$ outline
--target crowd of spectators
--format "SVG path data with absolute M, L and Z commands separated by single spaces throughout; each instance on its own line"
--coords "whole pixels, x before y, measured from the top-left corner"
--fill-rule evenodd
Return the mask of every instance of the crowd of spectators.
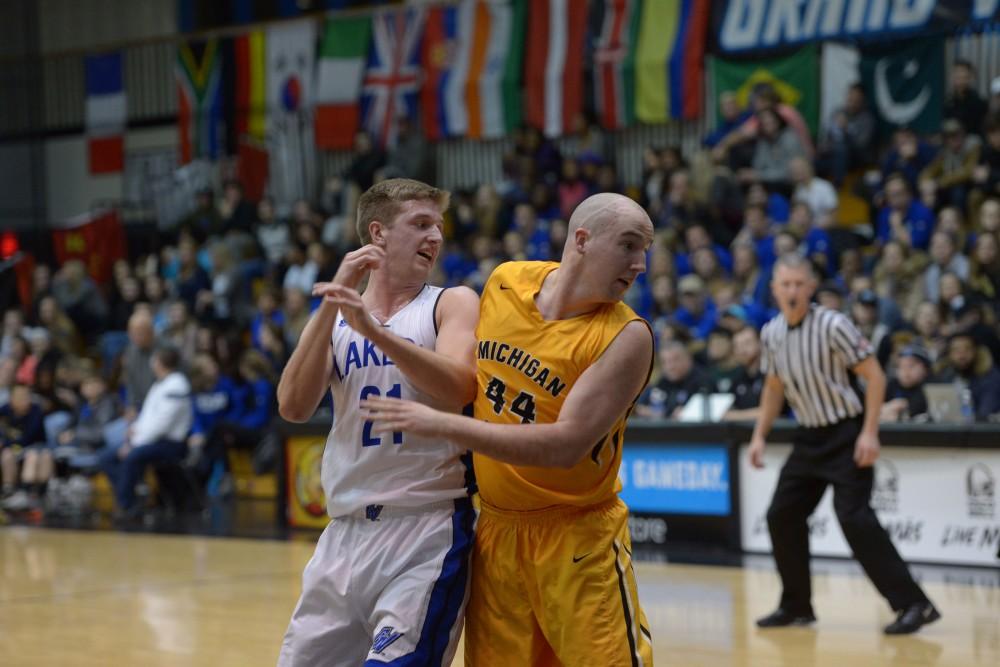
M 855 85 L 815 139 L 797 110 L 783 102 L 769 83 L 756 86 L 746 109 L 730 91 L 719 95 L 720 122 L 691 155 L 673 146 L 646 148 L 640 183 L 622 183 L 615 167 L 615 140 L 584 117 L 558 146 L 530 127 L 517 130 L 499 182 L 454 192 L 446 223 L 446 242 L 433 280 L 443 285 L 466 284 L 479 291 L 495 266 L 506 260 L 558 260 L 574 206 L 596 191 L 628 193 L 646 207 L 657 231 L 645 272 L 625 297 L 629 304 L 652 323 L 658 343 L 656 371 L 636 410 L 637 418 L 675 418 L 694 394 L 723 393 L 734 396 L 726 418 L 754 419 L 761 387 L 758 329 L 776 312 L 769 290 L 771 266 L 780 254 L 799 251 L 809 257 L 821 278 L 817 302 L 847 312 L 871 341 L 890 379 L 883 419 L 916 419 L 931 412 L 921 387 L 931 381 L 955 383 L 973 419 L 987 420 L 1000 414 L 1000 328 L 1000 79 L 985 98 L 974 88 L 971 64 L 955 64 L 940 133 L 924 136 L 902 126 L 883 139 L 862 87 Z M 265 470 L 276 379 L 315 306 L 311 284 L 333 275 L 342 255 L 357 246 L 353 215 L 357 195 L 379 178 L 405 175 L 433 181 L 431 152 L 414 125 L 405 124 L 398 148 L 384 153 L 362 132 L 348 170 L 326 182 L 319 200 L 279 210 L 270 199 L 248 202 L 237 182 L 227 182 L 218 200 L 210 189 L 200 193 L 192 212 L 154 253 L 117 262 L 110 285 L 96 285 L 79 262 L 35 269 L 31 301 L 4 312 L 0 362 L 0 436 L 5 504 L 13 508 L 36 502 L 48 480 L 68 467 L 103 471 L 113 483 L 120 512 L 136 512 L 135 484 L 147 465 L 179 465 L 211 496 L 227 492 L 226 450 L 235 446 L 255 450 Z M 866 219 L 845 221 L 838 213 L 844 195 L 864 201 Z

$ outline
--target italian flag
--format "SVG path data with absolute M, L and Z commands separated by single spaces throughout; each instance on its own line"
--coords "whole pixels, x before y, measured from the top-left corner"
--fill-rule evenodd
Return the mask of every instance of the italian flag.
M 360 126 L 359 100 L 371 36 L 371 16 L 330 19 L 326 25 L 317 69 L 315 119 L 315 142 L 318 147 L 328 149 L 351 149 L 354 137 Z

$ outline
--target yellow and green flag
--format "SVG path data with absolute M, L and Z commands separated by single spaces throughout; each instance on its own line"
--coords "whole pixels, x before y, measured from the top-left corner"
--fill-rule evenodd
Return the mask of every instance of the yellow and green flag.
M 712 57 L 710 67 L 713 99 L 717 99 L 723 91 L 735 92 L 742 108 L 746 107 L 755 86 L 762 83 L 771 83 L 785 103 L 796 108 L 802 115 L 811 133 L 815 136 L 818 128 L 819 94 L 818 78 L 819 68 L 818 50 L 814 45 L 809 45 L 786 57 L 755 60 L 732 60 L 716 57 Z M 718 111 L 717 105 L 713 105 L 716 122 Z

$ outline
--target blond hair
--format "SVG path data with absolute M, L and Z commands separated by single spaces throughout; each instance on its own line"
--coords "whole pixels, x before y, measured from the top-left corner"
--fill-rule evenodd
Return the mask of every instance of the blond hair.
M 429 201 L 436 203 L 443 214 L 448 208 L 450 201 L 450 193 L 413 179 L 397 178 L 379 182 L 367 190 L 359 199 L 356 229 L 363 245 L 371 242 L 369 227 L 371 222 L 377 221 L 387 226 L 391 225 L 400 212 L 403 203 L 410 200 Z

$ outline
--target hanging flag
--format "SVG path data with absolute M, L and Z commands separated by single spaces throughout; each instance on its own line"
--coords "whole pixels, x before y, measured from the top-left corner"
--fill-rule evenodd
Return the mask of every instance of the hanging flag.
M 85 57 L 86 100 L 85 105 L 85 123 L 88 140 L 89 173 L 98 174 L 122 172 L 124 164 L 124 136 L 127 119 L 126 97 L 123 85 L 122 56 L 121 51 Z
M 221 83 L 222 65 L 218 40 L 211 39 L 206 41 L 182 42 L 179 47 L 175 73 L 177 81 L 178 103 L 178 125 L 180 134 L 181 164 L 186 164 L 196 158 L 216 159 L 221 154 L 223 116 Z
M 372 33 L 373 37 L 362 89 L 361 113 L 363 125 L 379 146 L 395 146 L 398 129 L 398 117 L 414 118 L 416 112 L 417 96 L 421 83 L 420 46 L 426 15 L 422 7 L 407 8 L 380 12 L 373 17 Z
M 887 133 L 896 127 L 903 125 L 909 126 L 919 133 L 931 133 L 939 131 L 942 119 L 941 114 L 944 103 L 944 39 L 928 37 L 910 41 L 894 42 L 890 47 L 863 49 L 860 67 L 861 79 L 871 105 L 879 120 L 881 132 Z
M 735 91 L 740 108 L 746 108 L 753 88 L 760 83 L 771 83 L 785 104 L 796 108 L 800 112 L 812 135 L 816 135 L 819 100 L 818 87 L 816 83 L 819 71 L 817 50 L 814 45 L 809 45 L 785 57 L 760 60 L 731 60 L 715 57 L 711 59 L 711 72 L 714 97 L 724 91 Z M 712 120 L 718 124 L 718 117 Z
M 860 56 L 857 48 L 853 45 L 834 42 L 824 42 L 822 46 L 821 63 L 821 109 L 819 117 L 821 132 L 825 133 L 830 129 L 829 125 L 835 112 L 844 105 L 849 88 L 860 80 L 859 68 Z
M 518 86 L 523 42 L 524 2 L 464 0 L 457 6 L 438 6 L 430 10 L 424 34 L 422 59 L 424 76 L 421 98 L 422 119 L 427 136 L 434 140 L 448 137 L 495 138 L 503 136 L 520 122 L 520 113 L 511 113 L 511 109 L 520 105 Z
M 487 107 L 484 120 L 484 137 L 500 137 L 521 126 L 523 118 L 523 77 L 525 45 L 525 33 L 528 9 L 526 0 L 512 0 L 511 26 L 507 43 L 507 54 L 500 82 L 500 93 L 503 106 Z M 502 108 L 502 120 L 498 115 Z
M 91 277 L 99 283 L 106 283 L 111 279 L 113 263 L 126 257 L 126 241 L 117 210 L 105 209 L 73 217 L 57 225 L 53 232 L 53 247 L 57 262 L 61 265 L 68 261 L 76 259 L 83 261 Z
M 243 187 L 246 198 L 251 201 L 257 201 L 264 195 L 267 184 L 268 168 L 268 156 L 266 142 L 266 123 L 267 119 L 265 75 L 266 68 L 265 35 L 263 31 L 252 31 L 222 40 L 222 116 L 225 128 L 225 151 L 228 156 L 236 156 L 236 176 Z
M 263 31 L 253 31 L 225 40 L 224 76 L 225 92 L 223 96 L 224 114 L 227 131 L 226 145 L 228 155 L 236 154 L 241 141 L 249 139 L 262 143 L 266 137 L 266 94 L 265 79 L 266 63 L 265 36 Z
M 636 84 L 636 118 L 647 123 L 665 122 L 669 119 L 693 119 L 701 116 L 704 94 L 703 89 L 704 69 L 703 65 L 711 0 L 680 0 L 676 2 L 644 2 L 635 58 Z
M 634 122 L 635 57 L 634 51 L 637 40 L 641 10 L 641 0 L 605 0 L 595 6 L 603 16 L 595 17 L 597 32 L 593 54 L 593 83 L 595 108 L 602 125 L 608 129 L 620 129 Z
M 268 29 L 266 46 L 269 172 L 272 194 L 278 204 L 289 204 L 298 199 L 310 199 L 314 193 L 315 160 L 312 116 L 315 49 L 316 43 L 316 23 L 311 20 L 302 20 L 277 25 Z
M 320 51 L 316 79 L 315 138 L 317 147 L 329 149 L 350 149 L 360 125 L 360 105 L 361 88 L 371 37 L 371 17 L 367 15 L 329 20 L 326 25 Z
M 583 112 L 583 65 L 587 16 L 587 0 L 538 0 L 530 5 L 525 75 L 526 117 L 528 123 L 542 130 L 546 136 L 553 137 L 561 135 L 570 130 L 576 117 Z
M 315 54 L 316 26 L 312 20 L 303 20 L 290 23 L 285 23 L 269 28 L 267 32 L 266 60 L 267 64 L 267 107 L 273 113 L 279 111 L 289 113 L 305 111 L 311 108 L 313 95 L 312 86 Z
M 459 6 L 435 6 L 429 11 L 424 32 L 421 60 L 424 74 L 420 97 L 422 119 L 426 136 L 433 140 L 463 136 L 468 128 L 468 112 L 464 92 L 469 67 L 470 49 L 473 44 L 472 26 L 467 24 L 474 15 L 475 3 L 464 2 Z

